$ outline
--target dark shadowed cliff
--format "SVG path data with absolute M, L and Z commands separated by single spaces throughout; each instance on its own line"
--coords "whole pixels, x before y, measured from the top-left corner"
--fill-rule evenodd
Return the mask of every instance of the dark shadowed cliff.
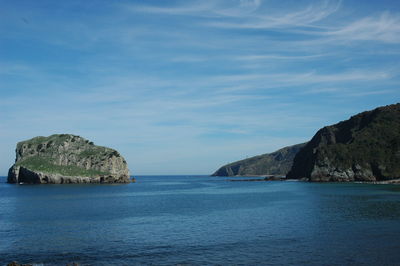
M 311 140 L 295 157 L 293 165 L 287 176 L 289 178 L 308 178 L 312 181 L 376 181 L 396 179 L 400 179 L 400 104 L 393 104 L 358 114 L 345 121 L 320 129 Z
M 263 175 L 286 175 L 286 174 L 292 166 L 293 160 L 296 154 L 305 144 L 305 143 L 295 145 L 286 147 L 272 153 L 256 156 L 228 164 L 218 169 L 212 176 L 240 176 Z

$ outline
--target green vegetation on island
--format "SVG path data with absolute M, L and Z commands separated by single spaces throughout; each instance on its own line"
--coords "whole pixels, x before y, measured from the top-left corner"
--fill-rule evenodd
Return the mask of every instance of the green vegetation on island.
M 34 157 L 29 157 L 18 162 L 14 165 L 24 167 L 33 171 L 37 171 L 45 173 L 54 174 L 60 174 L 66 176 L 84 176 L 86 177 L 100 175 L 107 175 L 111 173 L 107 172 L 104 172 L 92 169 L 87 169 L 73 165 L 56 165 L 53 158 L 42 156 L 38 156 Z

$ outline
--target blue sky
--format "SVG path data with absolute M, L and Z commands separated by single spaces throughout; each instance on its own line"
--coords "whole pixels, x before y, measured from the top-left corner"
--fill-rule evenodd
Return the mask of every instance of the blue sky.
M 162 1 L 0 1 L 0 176 L 6 174 L 15 157 L 14 151 L 16 142 L 39 135 L 46 136 L 56 133 L 71 133 L 83 136 L 99 145 L 108 146 L 119 150 L 127 160 L 133 175 L 154 174 L 209 174 L 223 164 L 251 156 L 274 151 L 281 147 L 307 141 L 321 127 L 347 119 L 356 113 L 383 105 L 399 102 L 400 60 L 400 5 L 398 1 L 270 1 L 266 0 Z

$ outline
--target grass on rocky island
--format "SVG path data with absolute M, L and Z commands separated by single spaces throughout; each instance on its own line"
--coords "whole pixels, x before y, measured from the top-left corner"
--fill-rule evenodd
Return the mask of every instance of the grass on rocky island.
M 35 171 L 52 174 L 58 174 L 66 176 L 83 176 L 87 177 L 91 176 L 106 175 L 111 173 L 90 169 L 88 170 L 80 167 L 71 165 L 69 166 L 63 166 L 54 164 L 53 159 L 51 158 L 39 156 L 32 156 L 34 157 L 29 157 L 20 161 L 15 164 L 18 166 L 22 166 L 33 171 Z
M 48 137 L 41 136 L 35 137 L 29 140 L 19 142 L 17 145 L 17 149 L 19 149 L 23 144 L 32 145 L 37 145 L 48 142 L 52 142 L 58 144 L 60 144 L 72 137 L 72 135 L 66 134 L 55 134 Z
M 21 150 L 21 146 L 26 146 L 28 151 L 34 150 L 35 151 L 40 151 L 42 157 L 46 155 L 43 154 L 46 153 L 52 157 L 51 154 L 55 154 L 60 153 L 58 149 L 63 143 L 68 142 L 70 147 L 71 152 L 76 154 L 79 158 L 88 158 L 88 157 L 101 159 L 110 158 L 113 156 L 120 157 L 120 154 L 116 151 L 107 147 L 99 146 L 94 145 L 93 142 L 91 142 L 78 136 L 67 134 L 55 134 L 48 137 L 39 136 L 25 141 L 19 142 L 17 145 L 17 150 Z

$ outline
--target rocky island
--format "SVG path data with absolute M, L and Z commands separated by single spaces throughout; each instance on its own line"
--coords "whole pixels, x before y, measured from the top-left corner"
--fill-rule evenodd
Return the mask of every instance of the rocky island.
M 284 176 L 287 174 L 291 167 L 295 156 L 300 149 L 305 146 L 306 143 L 285 147 L 274 152 L 256 156 L 228 164 L 218 169 L 212 176 L 262 176 L 271 175 Z
M 12 183 L 45 184 L 86 183 L 126 183 L 130 182 L 129 170 L 125 159 L 114 149 L 94 145 L 94 143 L 79 136 L 68 134 L 56 134 L 48 137 L 37 137 L 24 141 L 18 143 L 16 149 L 16 159 L 15 163 L 9 170 L 7 182 Z
M 294 159 L 293 165 L 286 178 L 299 179 L 303 178 L 312 181 L 366 181 L 370 182 L 400 179 L 400 103 L 381 107 L 355 115 L 348 120 L 320 129 L 306 146 L 297 153 Z

